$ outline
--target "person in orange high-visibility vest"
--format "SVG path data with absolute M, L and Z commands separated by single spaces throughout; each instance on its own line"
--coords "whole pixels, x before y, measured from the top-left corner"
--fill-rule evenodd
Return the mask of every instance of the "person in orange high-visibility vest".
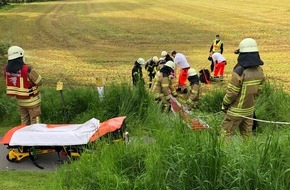
M 25 64 L 25 60 L 24 51 L 21 47 L 17 46 L 11 46 L 8 50 L 8 63 L 4 66 L 3 71 L 4 76 L 6 81 L 6 94 L 9 96 L 16 97 L 19 108 L 21 119 L 21 124 L 28 125 L 38 123 L 40 123 L 41 107 L 40 109 L 41 100 L 39 87 L 42 83 L 42 77 L 29 65 Z
M 223 43 L 220 39 L 220 35 L 218 34 L 217 34 L 215 39 L 213 41 L 210 48 L 209 53 L 209 60 L 211 61 L 211 63 L 210 68 L 212 73 L 214 70 L 214 63 L 212 59 L 210 59 L 211 57 L 211 54 L 214 53 L 218 52 L 218 53 L 222 54 L 224 50 Z

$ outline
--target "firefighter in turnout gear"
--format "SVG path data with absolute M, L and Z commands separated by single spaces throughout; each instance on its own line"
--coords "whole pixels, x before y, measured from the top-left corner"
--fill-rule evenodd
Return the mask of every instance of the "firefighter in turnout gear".
M 150 89 L 152 85 L 152 81 L 156 74 L 157 70 L 158 57 L 156 56 L 154 56 L 145 63 L 145 69 L 147 70 L 149 78 L 149 87 Z
M 135 86 L 139 83 L 143 83 L 144 85 L 144 81 L 142 71 L 142 64 L 143 66 L 145 64 L 145 60 L 143 58 L 139 58 L 135 61 L 134 66 L 132 70 L 132 77 L 133 85 Z
M 159 58 L 158 62 L 157 63 L 157 69 L 156 67 L 157 71 L 161 71 L 159 70 L 164 66 L 166 62 L 164 58 Z
M 195 69 L 192 68 L 188 70 L 188 80 L 190 83 L 190 89 L 188 93 L 188 98 L 186 102 L 187 108 L 189 111 L 197 108 L 197 103 L 200 97 L 200 85 L 199 78 Z
M 171 74 L 174 70 L 175 66 L 174 62 L 170 61 L 169 61 L 165 63 L 165 64 L 157 73 L 155 77 L 153 85 L 150 91 L 154 93 L 154 97 L 156 102 L 161 102 L 165 112 L 171 111 L 170 110 L 170 94 L 172 94 L 175 98 L 177 95 L 177 94 L 173 86 L 172 85 L 172 77 L 170 76 Z
M 167 51 L 163 51 L 161 52 L 161 56 L 166 62 L 169 61 L 174 61 L 174 59 L 169 55 Z
M 224 49 L 223 46 L 223 42 L 220 40 L 220 36 L 217 34 L 215 39 L 213 41 L 210 48 L 209 53 L 209 59 L 211 62 L 210 68 L 212 73 L 214 70 L 214 63 L 211 57 L 211 54 L 214 53 L 218 52 L 218 53 L 222 54 Z
M 233 71 L 231 79 L 227 87 L 226 93 L 223 99 L 222 110 L 226 113 L 224 119 L 222 123 L 222 128 L 226 133 L 227 136 L 232 135 L 235 129 L 239 128 L 241 135 L 246 136 L 251 135 L 252 131 L 253 121 L 251 118 L 253 118 L 255 100 L 260 91 L 265 80 L 264 74 L 262 68 L 259 66 L 264 64 L 260 58 L 257 44 L 255 40 L 251 38 L 245 38 L 240 42 L 239 47 L 239 55 L 237 60 L 238 62 Z
M 38 123 L 40 123 L 41 107 L 40 109 L 41 100 L 39 87 L 42 83 L 42 77 L 30 66 L 25 63 L 25 58 L 24 51 L 21 47 L 17 46 L 11 46 L 8 50 L 8 62 L 3 71 L 6 82 L 6 94 L 9 96 L 16 97 L 19 108 L 21 119 L 21 124 L 28 125 Z

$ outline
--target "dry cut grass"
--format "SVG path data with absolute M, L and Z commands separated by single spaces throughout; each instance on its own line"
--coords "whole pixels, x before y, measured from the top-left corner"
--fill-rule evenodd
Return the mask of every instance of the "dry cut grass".
M 69 84 L 79 84 L 94 85 L 96 75 L 106 77 L 108 82 L 130 81 L 131 69 L 135 60 L 139 57 L 147 59 L 155 55 L 159 56 L 162 50 L 170 51 L 174 49 L 185 54 L 190 62 L 191 66 L 197 70 L 210 67 L 207 59 L 208 51 L 215 34 L 219 33 L 224 43 L 225 50 L 224 55 L 229 63 L 226 68 L 226 79 L 228 79 L 237 57 L 233 53 L 242 39 L 246 37 L 252 37 L 257 40 L 260 50 L 260 54 L 265 63 L 263 67 L 267 77 L 273 81 L 277 81 L 285 85 L 285 89 L 289 88 L 289 77 L 288 57 L 290 50 L 288 40 L 290 36 L 290 6 L 287 0 L 259 0 L 255 1 L 243 0 L 232 1 L 228 0 L 217 2 L 213 0 L 194 1 L 190 0 L 179 1 L 169 0 L 165 2 L 161 0 L 152 1 L 140 0 L 66 0 L 60 1 L 25 4 L 7 11 L 0 12 L 0 39 L 10 39 L 16 44 L 20 45 L 26 50 L 28 63 L 34 66 L 46 80 L 48 85 L 54 85 L 59 79 Z

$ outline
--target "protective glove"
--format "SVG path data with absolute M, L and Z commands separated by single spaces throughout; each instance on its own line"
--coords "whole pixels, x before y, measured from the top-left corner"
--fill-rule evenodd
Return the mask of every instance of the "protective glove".
M 208 60 L 211 61 L 212 61 L 212 57 L 210 56 L 208 56 Z

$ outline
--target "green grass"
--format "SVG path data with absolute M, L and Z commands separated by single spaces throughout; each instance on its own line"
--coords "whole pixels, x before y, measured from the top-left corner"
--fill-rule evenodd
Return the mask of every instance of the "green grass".
M 50 178 L 55 174 L 51 172 L 41 172 L 15 171 L 0 171 L 1 186 L 2 188 L 7 190 L 24 189 L 38 190 L 45 186 L 49 187 L 49 178 Z
M 95 116 L 102 121 L 117 116 L 126 115 L 127 130 L 131 133 L 131 142 L 127 145 L 121 144 L 108 144 L 98 140 L 91 147 L 90 151 L 85 151 L 79 160 L 67 165 L 63 165 L 46 184 L 46 179 L 34 176 L 30 177 L 35 178 L 42 184 L 44 189 L 170 189 L 192 189 L 196 188 L 203 189 L 253 189 L 257 188 L 268 189 L 286 189 L 290 187 L 288 170 L 290 165 L 289 136 L 289 129 L 270 124 L 260 124 L 259 129 L 255 136 L 245 141 L 238 135 L 230 139 L 225 139 L 218 135 L 222 114 L 215 114 L 215 110 L 210 111 L 210 107 L 216 108 L 216 104 L 221 104 L 221 91 L 214 91 L 204 96 L 202 101 L 208 100 L 206 112 L 199 110 L 195 113 L 209 113 L 203 119 L 211 126 L 211 130 L 193 131 L 171 113 L 162 113 L 159 106 L 154 103 L 153 99 L 143 87 L 133 87 L 129 84 L 120 84 L 106 87 L 104 101 L 99 101 L 96 88 L 84 87 L 73 88 L 64 90 L 64 95 L 66 102 L 66 107 L 71 123 L 81 123 Z M 43 98 L 42 107 L 43 111 L 42 120 L 51 123 L 66 122 L 62 116 L 62 106 L 59 92 L 52 88 L 46 88 L 42 90 Z M 266 84 L 263 89 L 257 103 L 257 107 L 270 106 L 274 110 L 280 108 L 282 104 L 281 98 L 285 101 L 290 101 L 290 97 L 277 87 Z M 267 116 L 274 120 L 281 119 L 280 115 L 273 112 L 267 112 Z M 262 100 L 266 98 L 275 98 L 276 105 Z M 9 171 L 9 175 L 21 176 L 23 172 Z M 17 117 L 17 113 L 8 113 Z
M 124 84 L 106 88 L 106 99 L 102 102 L 98 100 L 96 89 L 84 88 L 70 89 L 64 93 L 68 108 L 78 105 L 79 109 L 68 109 L 72 122 L 85 121 L 92 116 L 103 120 L 120 115 L 127 115 L 127 125 L 132 137 L 132 142 L 126 146 L 122 144 L 113 144 L 109 146 L 99 141 L 95 144 L 98 150 L 94 153 L 89 152 L 83 154 L 80 160 L 69 165 L 65 165 L 57 174 L 47 188 L 60 189 L 93 189 L 97 187 L 101 189 L 181 189 L 190 189 L 198 187 L 205 189 L 242 188 L 240 184 L 247 184 L 246 189 L 261 187 L 273 190 L 276 185 L 280 189 L 286 189 L 289 185 L 286 180 L 289 176 L 287 169 L 289 163 L 288 154 L 289 156 L 287 136 L 289 130 L 281 129 L 277 131 L 273 130 L 274 125 L 266 126 L 253 138 L 246 142 L 237 137 L 228 140 L 232 143 L 225 143 L 219 138 L 218 133 L 221 115 L 205 118 L 213 129 L 208 131 L 192 131 L 178 119 L 171 114 L 163 114 L 143 88 L 133 88 L 129 85 Z M 53 108 L 61 112 L 61 106 L 59 94 L 52 89 L 45 89 L 43 93 L 43 106 L 44 112 L 43 121 L 60 122 L 58 112 L 53 110 L 54 115 L 45 115 L 51 110 L 48 105 L 59 99 L 59 103 L 54 103 Z M 260 103 L 265 96 L 270 97 L 277 92 L 284 100 L 283 92 L 275 90 L 266 85 L 260 98 Z M 219 91 L 212 92 L 203 99 L 216 99 L 211 101 L 214 106 L 220 99 Z M 248 179 L 252 179 L 251 183 L 246 183 Z M 275 120 L 275 114 L 272 118 Z M 83 101 L 85 99 L 91 101 Z

